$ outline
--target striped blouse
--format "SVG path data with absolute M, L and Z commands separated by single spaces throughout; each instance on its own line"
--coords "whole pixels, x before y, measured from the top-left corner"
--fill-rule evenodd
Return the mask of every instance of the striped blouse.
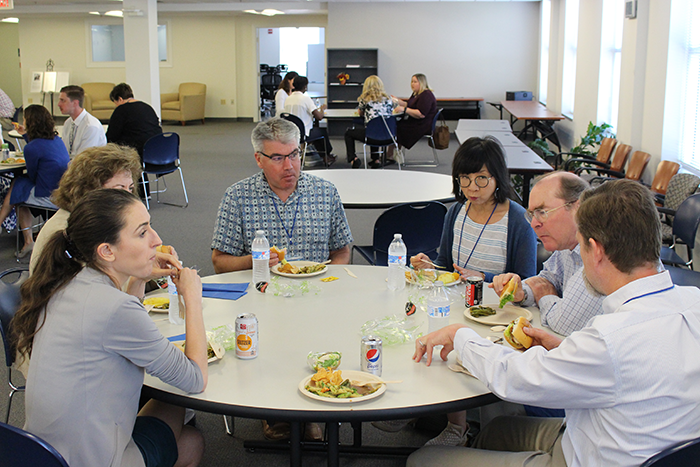
M 455 220 L 454 227 L 454 240 L 452 248 L 452 254 L 454 261 L 458 266 L 489 273 L 498 274 L 505 272 L 507 252 L 508 220 L 508 213 L 496 223 L 484 225 L 475 222 L 466 216 L 466 210 L 462 209 Z M 483 228 L 483 233 L 477 244 L 477 241 Z M 470 258 L 471 253 L 476 244 L 476 248 Z M 469 259 L 468 265 L 464 263 Z

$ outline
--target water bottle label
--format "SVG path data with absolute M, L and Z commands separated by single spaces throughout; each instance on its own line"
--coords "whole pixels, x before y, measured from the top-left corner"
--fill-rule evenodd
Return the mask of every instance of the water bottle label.
M 402 265 L 402 266 L 406 264 L 406 256 L 404 255 L 389 255 L 388 258 L 388 264 L 397 264 Z
M 262 251 L 252 251 L 252 256 L 253 260 L 269 260 L 270 258 L 270 252 L 269 250 L 266 250 Z
M 428 308 L 428 315 L 431 317 L 449 317 L 450 313 L 450 307 L 448 304 L 447 306 L 429 307 Z

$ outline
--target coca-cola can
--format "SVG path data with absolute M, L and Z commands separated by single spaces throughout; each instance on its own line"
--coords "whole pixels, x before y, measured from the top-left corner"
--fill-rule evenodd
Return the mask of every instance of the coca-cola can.
M 466 280 L 465 305 L 467 308 L 480 305 L 483 303 L 483 285 L 484 281 L 482 277 L 476 276 L 470 276 Z
M 361 340 L 360 361 L 361 359 L 361 370 L 380 377 L 382 373 L 382 341 L 380 338 L 371 336 L 363 336 Z
M 236 356 L 241 359 L 252 359 L 257 357 L 258 353 L 258 343 L 259 337 L 258 320 L 254 313 L 247 313 L 236 316 L 235 324 L 236 350 Z

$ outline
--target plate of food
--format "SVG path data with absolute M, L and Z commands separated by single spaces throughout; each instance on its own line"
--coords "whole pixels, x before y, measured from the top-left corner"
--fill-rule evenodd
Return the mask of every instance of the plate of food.
M 279 263 L 271 268 L 272 272 L 278 275 L 291 278 L 306 278 L 316 276 L 325 273 L 327 269 L 326 265 L 321 263 L 310 261 L 285 261 L 280 263 Z
M 444 286 L 450 287 L 460 283 L 461 281 L 459 272 L 449 272 L 433 269 L 408 269 L 405 273 L 407 283 L 416 285 L 422 288 L 428 288 L 433 287 L 436 281 L 442 281 Z
M 360 371 L 344 370 L 327 370 L 321 367 L 318 372 L 303 379 L 298 386 L 300 392 L 307 397 L 325 402 L 336 403 L 348 403 L 361 402 L 378 397 L 386 391 L 386 387 L 381 378 L 372 374 Z
M 468 308 L 463 312 L 466 318 L 479 323 L 492 326 L 495 325 L 507 325 L 519 317 L 523 317 L 529 321 L 533 318 L 532 313 L 526 308 L 522 308 L 514 305 L 506 304 L 503 308 L 499 308 L 499 304 L 485 304 Z
M 143 300 L 143 304 L 148 312 L 161 313 L 168 313 L 169 309 L 169 305 L 170 301 L 167 293 L 160 292 L 158 293 L 151 294 Z
M 11 157 L 7 159 L 0 161 L 0 165 L 3 167 L 8 168 L 12 168 L 21 167 L 26 165 L 26 160 L 22 157 Z M 13 153 L 10 154 L 13 155 Z
M 208 363 L 212 363 L 218 360 L 222 359 L 225 354 L 225 350 L 222 345 L 215 341 L 209 340 L 207 344 L 207 353 Z M 185 340 L 171 342 L 174 345 L 184 353 L 185 351 Z

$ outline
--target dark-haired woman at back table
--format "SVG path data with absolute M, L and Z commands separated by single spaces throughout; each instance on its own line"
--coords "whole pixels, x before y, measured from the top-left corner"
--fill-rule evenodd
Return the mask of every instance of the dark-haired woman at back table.
M 284 111 L 284 105 L 287 98 L 293 91 L 293 81 L 295 77 L 299 76 L 297 72 L 291 71 L 286 74 L 284 78 L 280 84 L 278 89 L 275 95 L 275 101 L 276 117 L 280 117 L 280 116 Z
M 412 94 L 407 101 L 397 99 L 399 108 L 399 112 L 404 112 L 405 117 L 398 122 L 397 127 L 397 138 L 400 147 L 411 148 L 426 134 L 430 134 L 433 120 L 437 112 L 437 101 L 431 89 L 429 88 L 426 76 L 420 73 L 412 76 L 411 81 Z
M 100 189 L 87 194 L 71 213 L 66 229 L 52 235 L 39 259 L 35 273 L 21 286 L 21 307 L 12 320 L 12 342 L 20 354 L 31 356 L 26 388 L 26 430 L 46 440 L 64 456 L 71 467 L 120 466 L 196 466 L 201 458 L 204 446 L 203 438 L 195 429 L 184 425 L 185 409 L 151 400 L 139 411 L 139 399 L 146 372 L 186 392 L 195 393 L 203 391 L 207 384 L 207 345 L 202 314 L 201 281 L 195 270 L 183 268 L 172 257 L 163 263 L 157 259 L 156 248 L 162 242 L 150 225 L 150 216 L 142 202 L 132 194 L 119 189 Z M 161 334 L 141 303 L 146 281 L 169 271 L 187 308 L 185 320 L 186 342 L 184 354 Z M 139 278 L 128 294 L 120 290 L 130 278 Z
M 55 129 L 55 123 L 49 111 L 41 105 L 30 105 L 24 111 L 24 125 L 19 127 L 18 131 L 23 134 L 28 142 L 24 149 L 24 156 L 26 163 L 27 176 L 19 176 L 13 181 L 0 209 L 0 224 L 7 217 L 15 205 L 24 203 L 58 209 L 50 200 L 51 192 L 58 187 L 59 182 L 68 165 L 70 158 L 65 146 Z M 19 223 L 24 239 L 24 245 L 17 257 L 22 258 L 31 252 L 34 245 L 33 234 L 31 228 L 32 216 L 30 210 L 24 206 L 17 209 Z

